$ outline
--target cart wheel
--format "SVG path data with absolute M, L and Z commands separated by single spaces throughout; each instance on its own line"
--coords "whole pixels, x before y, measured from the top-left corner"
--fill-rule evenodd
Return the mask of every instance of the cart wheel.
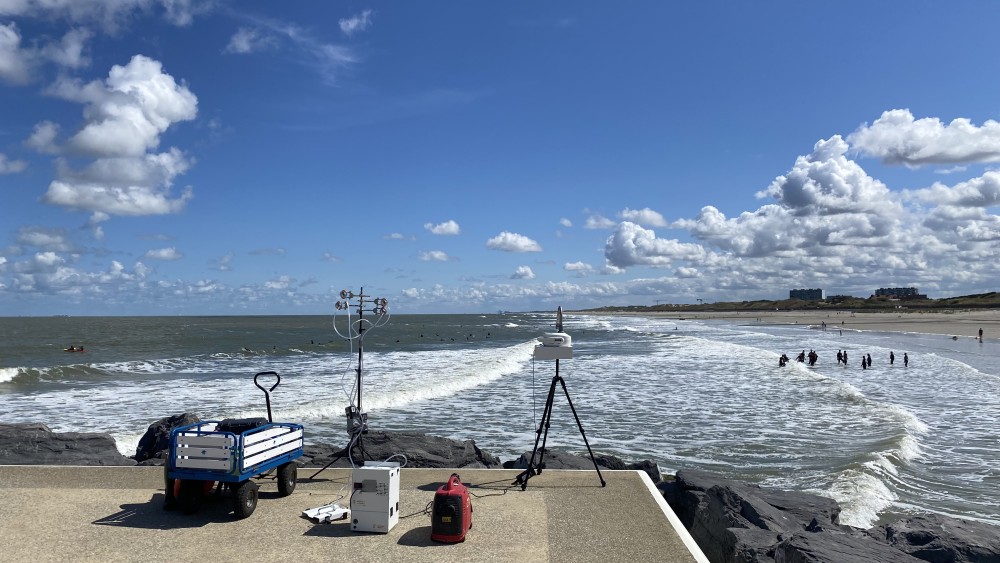
M 242 519 L 250 516 L 254 511 L 256 507 L 258 498 L 258 487 L 256 483 L 250 480 L 246 480 L 236 485 L 233 499 L 234 513 L 237 518 Z
M 191 514 L 195 513 L 200 509 L 203 498 L 203 485 L 201 481 L 193 480 L 180 480 L 180 486 L 176 501 L 178 506 L 184 514 Z
M 288 462 L 278 467 L 277 476 L 278 491 L 280 496 L 287 496 L 292 494 L 296 486 L 297 476 L 297 465 L 293 462 Z

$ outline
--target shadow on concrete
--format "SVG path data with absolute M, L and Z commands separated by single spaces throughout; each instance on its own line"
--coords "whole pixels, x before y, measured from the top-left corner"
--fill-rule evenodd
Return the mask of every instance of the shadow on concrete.
M 230 499 L 226 498 L 206 498 L 199 512 L 188 515 L 176 510 L 168 511 L 164 509 L 164 495 L 156 492 L 147 503 L 134 503 L 120 505 L 120 511 L 95 520 L 91 524 L 116 527 L 152 529 L 160 530 L 203 527 L 208 524 L 234 521 Z
M 357 532 L 352 532 L 349 519 L 345 519 L 332 523 L 327 523 L 315 524 L 304 533 L 303 536 L 322 537 L 337 537 L 341 538 L 355 536 Z
M 431 541 L 431 536 L 432 526 L 423 526 L 409 530 L 400 537 L 397 543 L 400 545 L 422 547 L 438 547 L 446 545 Z

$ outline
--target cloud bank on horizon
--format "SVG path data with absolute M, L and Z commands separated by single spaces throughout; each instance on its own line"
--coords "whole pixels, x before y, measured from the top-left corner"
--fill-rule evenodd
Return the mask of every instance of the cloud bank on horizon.
M 390 45 L 378 45 L 380 25 L 393 26 L 391 9 L 337 13 L 330 31 L 264 14 L 261 3 L 237 14 L 228 2 L 55 0 L 0 0 L 0 100 L 20 113 L 0 126 L 0 189 L 11 203 L 0 213 L 7 228 L 0 243 L 0 301 L 4 314 L 326 313 L 340 288 L 369 282 L 401 312 L 463 312 L 675 302 L 784 298 L 792 287 L 824 287 L 828 293 L 865 296 L 882 286 L 915 286 L 932 297 L 994 291 L 1000 275 L 1000 171 L 1000 123 L 991 119 L 916 115 L 905 107 L 884 107 L 880 116 L 856 115 L 848 131 L 815 131 L 815 143 L 789 155 L 765 187 L 748 182 L 718 194 L 695 185 L 675 186 L 668 175 L 652 180 L 662 189 L 620 198 L 615 188 L 539 198 L 506 195 L 504 186 L 531 180 L 513 175 L 488 189 L 455 184 L 434 198 L 404 185 L 417 167 L 393 176 L 378 143 L 350 180 L 331 178 L 319 155 L 279 186 L 267 168 L 293 168 L 269 154 L 268 144 L 303 143 L 300 153 L 312 154 L 316 142 L 305 140 L 317 119 L 280 125 L 253 139 L 260 152 L 228 157 L 221 148 L 277 119 L 265 113 L 318 100 L 289 102 L 264 97 L 243 122 L 226 100 L 251 97 L 209 80 L 220 66 L 259 65 L 259 72 L 306 82 L 350 116 L 324 130 L 362 139 L 366 131 L 453 111 L 470 120 L 475 104 L 495 105 L 499 96 L 431 87 L 407 100 L 386 100 L 374 109 L 369 92 L 352 99 L 353 90 L 376 89 L 379 59 L 393 56 Z M 196 20 L 215 32 L 205 40 L 214 50 L 197 68 L 127 31 L 143 26 L 163 34 L 194 34 Z M 458 158 L 424 151 L 442 185 Z M 727 215 L 722 209 L 748 195 L 759 203 L 752 209 Z M 669 216 L 682 199 L 702 206 L 693 216 Z M 233 181 L 225 173 L 236 165 L 262 167 Z M 580 18 L 560 18 L 549 28 L 573 30 Z M 483 162 L 504 161 L 506 156 L 484 148 Z M 507 213 L 506 198 L 524 207 L 525 213 Z M 248 235 L 229 234 L 246 224 Z M 299 218 L 315 209 L 313 221 Z

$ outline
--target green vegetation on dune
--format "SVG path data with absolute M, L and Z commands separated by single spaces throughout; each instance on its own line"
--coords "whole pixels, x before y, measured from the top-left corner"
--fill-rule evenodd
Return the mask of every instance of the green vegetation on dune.
M 656 312 L 669 312 L 673 313 L 687 311 L 698 312 L 729 311 L 822 310 L 846 310 L 878 312 L 903 309 L 912 310 L 940 310 L 994 308 L 1000 308 L 1000 293 L 996 292 L 935 299 L 912 299 L 862 298 L 847 296 L 834 296 L 822 301 L 807 301 L 796 299 L 706 303 L 698 304 L 660 304 L 648 306 L 637 305 L 623 306 L 610 306 L 587 310 L 594 312 L 631 312 L 635 313 Z

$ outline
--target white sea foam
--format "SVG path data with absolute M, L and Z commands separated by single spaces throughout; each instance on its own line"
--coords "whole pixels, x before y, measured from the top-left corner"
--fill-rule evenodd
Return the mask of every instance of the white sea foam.
M 0 368 L 0 383 L 5 383 L 13 381 L 19 374 L 22 368 Z
M 879 514 L 893 503 L 897 497 L 889 488 L 884 481 L 877 476 L 867 471 L 858 469 L 850 469 L 839 474 L 828 494 L 841 505 L 842 509 L 839 520 L 841 524 L 864 528 L 869 528 L 877 522 Z M 821 490 L 816 492 L 824 494 Z
M 518 345 L 493 349 L 451 350 L 432 352 L 397 352 L 370 354 L 366 356 L 363 373 L 362 407 L 370 412 L 403 407 L 422 401 L 445 398 L 469 389 L 490 383 L 502 377 L 519 372 L 530 360 L 530 354 L 536 342 L 530 341 Z M 331 394 L 316 388 L 311 396 L 324 396 L 319 400 L 311 400 L 289 411 L 288 415 L 308 420 L 343 415 L 347 403 L 344 392 Z

